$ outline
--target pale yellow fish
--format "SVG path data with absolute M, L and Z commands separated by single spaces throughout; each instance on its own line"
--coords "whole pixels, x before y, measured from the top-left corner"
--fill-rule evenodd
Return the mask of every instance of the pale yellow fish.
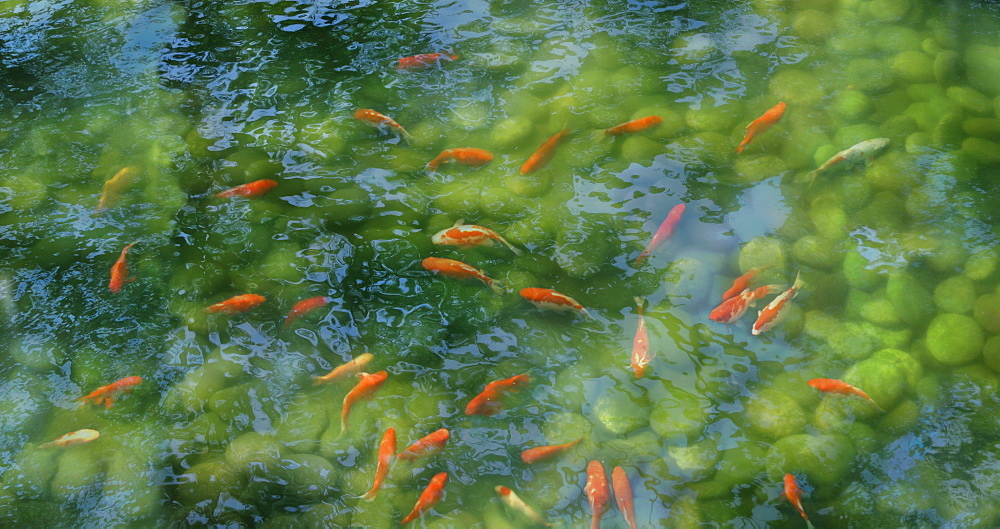
M 90 429 L 81 429 L 63 435 L 53 441 L 39 445 L 38 448 L 62 447 L 66 447 L 75 445 L 88 443 L 96 440 L 100 437 L 100 433 L 96 430 Z
M 96 213 L 101 213 L 115 202 L 126 190 L 138 173 L 138 168 L 131 166 L 126 166 L 104 183 L 101 196 L 96 209 Z

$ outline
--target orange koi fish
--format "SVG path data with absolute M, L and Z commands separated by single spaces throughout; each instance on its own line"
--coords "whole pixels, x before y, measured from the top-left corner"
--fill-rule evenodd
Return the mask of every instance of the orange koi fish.
M 515 247 L 495 231 L 486 227 L 464 224 L 464 219 L 460 219 L 451 227 L 440 231 L 432 236 L 432 243 L 439 245 L 455 245 L 465 249 L 486 244 L 492 244 L 495 240 L 505 245 L 516 255 L 521 255 L 522 251 Z
M 441 163 L 454 162 L 475 167 L 481 166 L 493 160 L 493 155 L 489 152 L 483 149 L 477 148 L 466 147 L 464 148 L 456 148 L 444 150 L 427 164 L 427 169 L 432 172 L 437 171 Z
M 350 391 L 344 398 L 342 407 L 341 420 L 341 436 L 347 432 L 349 414 L 354 405 L 359 401 L 366 398 L 371 398 L 372 396 L 386 380 L 388 373 L 384 370 L 373 374 L 363 373 L 356 374 L 361 380 Z
M 413 137 L 398 123 L 390 117 L 371 109 L 357 109 L 354 114 L 355 118 L 364 122 L 374 127 L 381 129 L 387 127 L 397 133 L 405 140 L 409 142 L 413 140 Z
M 638 317 L 638 323 L 636 332 L 633 341 L 633 347 L 631 357 L 631 366 L 637 378 L 642 378 L 646 367 L 654 356 L 650 352 L 650 347 L 643 314 L 643 306 L 644 300 L 636 296 L 635 301 L 637 305 Z
M 449 259 L 432 257 L 428 257 L 423 260 L 421 264 L 427 270 L 441 275 L 458 279 L 478 279 L 487 285 L 495 292 L 499 294 L 506 292 L 501 283 L 496 281 L 489 277 L 483 272 L 461 261 Z
M 591 529 L 599 529 L 600 525 L 600 519 L 606 510 L 610 501 L 606 475 L 602 464 L 596 460 L 592 460 L 588 463 L 587 470 L 587 479 L 585 487 L 585 493 L 592 511 L 592 518 Z
M 621 466 L 615 466 L 612 472 L 612 485 L 617 505 L 624 517 L 630 529 L 636 529 L 636 521 L 634 507 L 634 496 L 627 474 Z
M 76 400 L 87 401 L 95 405 L 103 405 L 107 408 L 111 408 L 117 397 L 122 393 L 129 394 L 136 385 L 142 382 L 142 377 L 138 376 L 130 376 L 118 380 L 110 384 L 98 388 L 92 392 Z
M 135 280 L 135 276 L 129 277 L 128 265 L 126 261 L 128 250 L 136 243 L 130 243 L 122 250 L 119 257 L 112 267 L 110 274 L 109 290 L 113 293 L 119 293 L 124 285 Z
M 542 516 L 536 511 L 525 503 L 522 499 L 509 488 L 504 486 L 496 486 L 495 490 L 506 507 L 528 520 L 535 525 L 549 527 L 553 525 L 546 522 Z
M 210 313 L 220 313 L 228 315 L 233 315 L 249 311 L 266 301 L 266 297 L 255 294 L 243 294 L 228 299 L 205 308 L 204 311 Z
M 680 203 L 672 208 L 645 249 L 640 253 L 635 262 L 638 265 L 650 255 L 652 251 L 670 239 L 686 208 L 685 203 Z
M 342 379 L 361 372 L 364 367 L 375 357 L 370 353 L 365 353 L 335 368 L 325 375 L 321 376 L 313 376 L 314 385 L 319 385 L 332 382 L 336 380 Z
M 460 57 L 456 54 L 431 53 L 427 54 L 420 54 L 408 57 L 400 58 L 396 67 L 397 70 L 419 69 L 438 64 L 442 61 L 454 61 Z
M 376 472 L 373 484 L 371 488 L 363 497 L 366 501 L 370 501 L 374 500 L 389 471 L 392 464 L 395 459 L 396 447 L 396 437 L 394 428 L 389 427 L 384 434 L 381 440 L 378 451 Z
M 65 434 L 50 442 L 44 443 L 38 446 L 39 449 L 58 447 L 67 447 L 91 442 L 96 440 L 100 437 L 100 433 L 96 430 L 90 429 L 82 429 Z
M 536 150 L 520 168 L 520 174 L 525 175 L 532 173 L 545 166 L 553 157 L 558 146 L 565 140 L 569 133 L 568 129 L 564 129 L 549 138 Z
M 230 188 L 213 195 L 217 199 L 235 197 L 256 198 L 265 194 L 277 186 L 278 182 L 272 179 L 262 179 Z
M 770 128 L 780 121 L 786 109 L 786 103 L 780 102 L 768 110 L 762 115 L 746 126 L 744 138 L 735 150 L 736 153 L 742 153 L 744 149 L 756 136 Z
M 745 289 L 749 287 L 750 283 L 757 274 L 774 266 L 775 265 L 769 265 L 762 267 L 753 267 L 746 273 L 740 276 L 734 280 L 731 287 L 722 294 L 722 300 L 726 300 L 742 293 Z
M 724 301 L 710 312 L 709 317 L 710 320 L 729 325 L 740 319 L 751 306 L 759 299 L 776 292 L 781 288 L 777 285 L 768 285 L 757 288 L 756 290 L 744 289 L 739 295 L 729 298 Z
M 333 299 L 325 296 L 319 296 L 315 297 L 309 298 L 300 301 L 295 304 L 286 316 L 284 323 L 284 328 L 287 329 L 291 326 L 295 319 L 312 311 L 327 305 Z
M 442 428 L 425 436 L 412 444 L 399 454 L 399 459 L 409 461 L 413 461 L 417 459 L 433 455 L 443 450 L 450 437 L 449 429 Z
M 138 169 L 132 166 L 128 166 L 123 168 L 103 184 L 102 191 L 96 210 L 96 214 L 100 214 L 105 210 L 122 195 L 138 173 Z
M 604 130 L 605 135 L 619 135 L 629 133 L 639 132 L 660 124 L 663 120 L 660 116 L 652 115 L 623 123 Z
M 482 392 L 471 400 L 467 405 L 465 409 L 465 415 L 478 415 L 491 416 L 502 411 L 503 405 L 499 401 L 501 397 L 508 393 L 516 393 L 524 386 L 530 383 L 530 377 L 526 374 L 521 374 L 509 378 L 496 381 L 487 384 Z
M 787 310 L 790 305 L 789 302 L 796 297 L 802 286 L 800 276 L 798 273 L 792 286 L 788 289 L 780 294 L 758 313 L 758 317 L 752 328 L 752 334 L 756 336 L 771 329 L 779 323 L 787 314 Z
M 810 521 L 802 506 L 800 495 L 801 494 L 801 490 L 794 475 L 788 472 L 784 477 L 784 489 L 783 494 L 792 506 L 796 509 L 806 522 L 808 529 L 813 529 L 813 526 Z
M 581 442 L 583 438 L 578 439 L 564 444 L 556 445 L 551 445 L 541 446 L 524 450 L 521 454 L 521 459 L 524 464 L 531 464 L 558 456 L 564 453 L 574 446 Z
M 560 311 L 576 311 L 583 314 L 589 318 L 593 319 L 593 317 L 581 304 L 574 299 L 566 295 L 550 289 L 533 287 L 520 289 L 520 294 L 523 298 L 539 308 Z
M 447 472 L 440 472 L 434 476 L 419 497 L 412 511 L 405 517 L 401 520 L 400 525 L 404 525 L 412 521 L 432 508 L 443 498 L 443 490 L 448 480 L 448 476 Z
M 825 378 L 814 378 L 807 382 L 808 385 L 822 392 L 840 395 L 860 397 L 872 405 L 879 411 L 884 413 L 885 410 L 878 406 L 871 397 L 862 390 L 841 380 Z

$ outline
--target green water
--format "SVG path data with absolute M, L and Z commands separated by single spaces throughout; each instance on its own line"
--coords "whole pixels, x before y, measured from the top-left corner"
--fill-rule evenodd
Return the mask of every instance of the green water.
M 492 488 L 506 484 L 558 527 L 589 526 L 584 469 L 590 459 L 624 467 L 632 478 L 639 527 L 804 527 L 805 522 L 780 495 L 782 475 L 794 472 L 808 493 L 803 506 L 817 527 L 995 527 L 1000 524 L 1000 377 L 1000 285 L 995 174 L 1000 164 L 1000 14 L 991 3 L 908 0 L 602 1 L 109 2 L 0 0 L 0 398 L 0 524 L 11 527 L 395 527 L 436 472 L 450 473 L 444 499 L 414 527 L 522 527 L 500 504 Z M 753 266 L 771 266 L 754 285 L 806 283 L 784 322 L 763 336 L 750 336 L 751 314 L 729 328 L 707 318 L 732 279 Z M 429 275 L 419 264 L 427 255 L 464 260 L 512 287 L 551 287 L 580 300 L 596 320 L 537 310 L 514 293 L 497 295 L 479 283 Z M 452 431 L 445 451 L 411 466 L 397 462 L 374 503 L 357 499 L 372 485 L 379 438 L 394 426 L 401 448 L 441 427 Z M 311 378 L 367 351 L 376 356 L 368 370 L 390 372 L 384 387 L 353 410 L 349 433 L 340 437 L 341 402 L 351 382 L 314 387 Z M 463 249 L 431 245 L 430 236 L 460 219 L 495 229 L 526 252 L 518 257 L 502 246 Z M 488 382 L 526 372 L 534 381 L 495 417 L 464 416 L 463 407 Z M 872 164 L 830 171 L 811 184 L 808 173 L 838 151 L 878 136 L 893 142 Z M 636 323 L 633 295 L 644 296 L 654 362 L 638 381 L 627 364 Z M 674 238 L 640 268 L 632 264 L 668 211 L 682 201 L 688 206 Z M 479 169 L 449 163 L 433 176 L 422 167 L 440 151 L 455 147 L 488 148 L 496 159 Z M 842 378 L 864 389 L 888 412 L 880 415 L 860 400 L 822 396 L 804 383 L 814 377 Z M 565 126 L 574 132 L 545 169 L 523 177 L 517 170 L 539 144 Z M 131 374 L 145 380 L 108 410 L 75 399 Z M 744 126 L 780 100 L 789 105 L 783 120 L 735 156 Z M 351 118 L 356 107 L 390 114 L 416 138 L 410 145 Z M 241 316 L 208 315 L 202 308 L 248 291 L 268 297 L 263 305 Z M 259 199 L 212 200 L 211 193 L 261 178 L 275 178 L 278 187 Z M 139 175 L 104 214 L 95 213 L 104 182 L 129 165 Z M 523 449 L 581 438 L 583 442 L 559 459 L 527 466 L 517 457 Z M 422 71 L 398 72 L 398 57 L 447 50 L 461 58 Z M 109 269 L 130 242 L 129 266 L 138 279 L 116 295 L 108 291 Z M 611 139 L 598 131 L 647 114 L 665 118 L 655 129 Z M 282 331 L 282 319 L 296 301 L 323 294 L 334 301 Z M 101 431 L 96 442 L 55 450 L 37 446 L 82 427 Z M 613 505 L 601 527 L 627 527 Z

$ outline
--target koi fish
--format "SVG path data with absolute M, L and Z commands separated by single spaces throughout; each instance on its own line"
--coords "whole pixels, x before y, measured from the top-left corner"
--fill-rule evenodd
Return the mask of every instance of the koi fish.
M 483 149 L 477 148 L 466 147 L 464 148 L 456 148 L 444 150 L 427 164 L 427 169 L 432 172 L 437 171 L 441 163 L 454 162 L 475 167 L 481 166 L 493 160 L 493 155 L 489 152 Z
M 122 195 L 138 173 L 138 169 L 131 166 L 126 166 L 120 170 L 111 178 L 103 183 L 102 192 L 96 210 L 96 214 L 100 214 L 105 210 Z
M 781 288 L 777 285 L 766 285 L 753 290 L 746 288 L 739 295 L 729 298 L 724 301 L 710 312 L 709 317 L 710 320 L 729 325 L 739 320 L 752 305 L 759 299 L 776 292 Z
M 424 258 L 421 264 L 427 270 L 441 275 L 458 279 L 477 279 L 483 282 L 498 294 L 503 294 L 505 291 L 501 283 L 487 276 L 484 272 L 461 261 L 449 259 L 432 257 Z
M 809 173 L 810 183 L 814 180 L 817 175 L 828 170 L 832 167 L 839 165 L 850 166 L 857 164 L 859 162 L 864 161 L 866 165 L 872 163 L 873 159 L 881 153 L 890 143 L 890 138 L 874 138 L 876 139 L 865 140 L 837 153 L 825 162 L 817 169 Z
M 569 133 L 568 129 L 564 129 L 549 138 L 536 150 L 520 168 L 520 174 L 525 175 L 529 174 L 545 166 L 553 157 L 558 146 L 565 140 Z
M 402 126 L 390 117 L 371 109 L 357 109 L 354 114 L 355 118 L 364 122 L 374 127 L 381 129 L 387 127 L 399 134 L 404 140 L 411 142 L 413 138 Z
M 401 520 L 400 525 L 405 525 L 432 508 L 443 498 L 443 490 L 448 480 L 448 476 L 447 472 L 441 472 L 432 477 L 428 485 L 420 495 L 412 511 L 405 517 Z
M 312 311 L 327 305 L 333 299 L 325 296 L 319 296 L 315 297 L 309 298 L 300 301 L 295 304 L 286 316 L 284 323 L 284 328 L 287 329 L 291 326 L 295 319 Z
M 585 493 L 592 511 L 592 518 L 591 529 L 599 529 L 600 525 L 600 519 L 607 508 L 610 500 L 606 475 L 602 464 L 596 460 L 592 460 L 588 463 L 587 470 L 587 479 L 585 487 Z
M 467 405 L 465 409 L 465 415 L 478 415 L 491 416 L 502 411 L 503 406 L 498 400 L 507 393 L 516 393 L 524 386 L 530 383 L 530 377 L 526 374 L 521 374 L 509 378 L 495 381 L 486 385 L 483 391 L 471 400 Z
M 373 374 L 363 373 L 356 374 L 361 380 L 350 391 L 344 398 L 342 407 L 341 420 L 341 431 L 339 435 L 344 435 L 347 431 L 349 414 L 354 405 L 359 401 L 366 398 L 371 398 L 372 396 L 386 380 L 388 373 L 383 370 Z
M 321 376 L 313 376 L 314 385 L 319 385 L 345 378 L 358 373 L 375 357 L 370 353 L 363 353 L 357 357 L 335 368 L 325 375 Z
M 670 239 L 686 208 L 685 203 L 680 203 L 672 208 L 645 249 L 640 253 L 635 262 L 638 265 L 650 255 L 652 251 Z
M 442 428 L 425 436 L 412 444 L 399 454 L 399 459 L 409 461 L 413 461 L 420 458 L 431 456 L 444 449 L 450 437 L 449 429 Z
M 376 472 L 373 484 L 371 488 L 363 497 L 366 501 L 370 501 L 374 500 L 389 471 L 392 464 L 395 459 L 396 447 L 396 436 L 394 428 L 389 427 L 384 434 L 381 440 L 378 451 Z
M 731 287 L 722 294 L 722 300 L 726 300 L 742 293 L 745 289 L 749 287 L 750 283 L 757 274 L 774 266 L 773 264 L 762 267 L 753 267 L 744 274 L 734 280 Z
M 661 116 L 651 115 L 620 124 L 604 130 L 605 135 L 618 135 L 642 131 L 660 124 L 663 120 Z
M 780 294 L 760 311 L 757 319 L 753 325 L 752 330 L 752 334 L 756 336 L 771 329 L 779 323 L 787 314 L 787 310 L 790 305 L 789 302 L 796 297 L 802 285 L 799 273 L 796 278 L 791 287 Z
M 455 245 L 465 249 L 498 241 L 506 246 L 516 255 L 521 255 L 522 251 L 513 245 L 492 229 L 480 226 L 463 224 L 463 219 L 459 219 L 452 227 L 440 231 L 432 236 L 432 243 L 439 245 Z
M 100 433 L 96 430 L 90 429 L 82 429 L 65 434 L 50 442 L 44 443 L 37 447 L 40 449 L 55 447 L 67 447 L 91 442 L 96 440 L 100 437 Z
M 502 503 L 508 508 L 536 525 L 550 527 L 552 524 L 546 522 L 542 516 L 536 511 L 525 503 L 522 499 L 509 488 L 504 486 L 496 486 L 495 489 L 500 498 Z
M 556 445 L 551 445 L 541 446 L 524 450 L 521 454 L 521 459 L 524 464 L 531 464 L 558 456 L 564 453 L 574 446 L 581 442 L 583 438 L 578 439 L 564 444 Z
M 427 54 L 420 54 L 408 57 L 398 59 L 397 70 L 421 69 L 439 63 L 443 60 L 448 61 L 454 61 L 460 57 L 456 54 L 431 53 Z
M 636 296 L 635 301 L 637 305 L 638 317 L 638 323 L 636 332 L 633 341 L 633 345 L 631 357 L 631 366 L 637 378 L 642 378 L 646 367 L 654 356 L 650 352 L 650 348 L 648 336 L 644 320 L 643 311 L 643 306 L 644 300 Z
M 560 311 L 576 311 L 583 314 L 589 318 L 593 319 L 593 317 L 582 305 L 572 298 L 566 295 L 553 290 L 544 288 L 531 287 L 520 290 L 520 294 L 523 298 L 539 308 Z
M 233 315 L 249 311 L 266 301 L 266 297 L 255 294 L 243 294 L 228 299 L 205 308 L 204 311 L 210 313 L 220 313 L 228 315 Z
M 862 390 L 841 380 L 825 378 L 814 378 L 807 382 L 808 385 L 822 392 L 840 395 L 860 397 L 872 405 L 880 412 L 884 413 L 886 411 L 876 404 L 873 399 Z
M 621 466 L 615 466 L 612 472 L 612 485 L 617 505 L 630 529 L 636 529 L 636 521 L 634 507 L 634 496 L 627 474 Z
M 256 198 L 261 196 L 277 186 L 278 182 L 272 179 L 262 179 L 230 188 L 213 195 L 213 197 L 218 199 L 235 197 Z
M 813 526 L 810 521 L 802 506 L 800 495 L 801 491 L 794 475 L 790 473 L 786 473 L 784 477 L 784 489 L 783 494 L 792 506 L 796 509 L 806 522 L 809 529 L 813 529 Z
M 95 405 L 103 405 L 107 408 L 111 408 L 117 397 L 122 393 L 126 394 L 131 393 L 132 389 L 143 380 L 141 376 L 130 376 L 118 380 L 110 384 L 98 388 L 92 392 L 76 400 L 87 401 Z
M 128 251 L 135 243 L 130 243 L 123 248 L 118 259 L 111 268 L 110 276 L 109 289 L 112 293 L 116 293 L 120 292 L 124 285 L 135 280 L 136 276 L 128 277 L 129 273 L 126 259 Z
M 743 139 L 736 149 L 735 153 L 742 153 L 744 149 L 756 136 L 770 128 L 780 121 L 786 109 L 786 104 L 783 102 L 779 102 L 745 127 L 745 135 Z

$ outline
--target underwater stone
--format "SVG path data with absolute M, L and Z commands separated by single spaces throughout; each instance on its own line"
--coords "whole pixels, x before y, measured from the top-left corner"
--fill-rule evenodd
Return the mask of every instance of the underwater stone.
M 679 304 L 701 302 L 707 295 L 711 286 L 712 276 L 716 267 L 696 257 L 683 257 L 673 261 L 662 274 L 664 290 L 669 300 Z
M 962 126 L 964 132 L 969 135 L 987 139 L 1000 139 L 1000 119 L 986 118 L 971 118 L 963 121 Z
M 637 400 L 624 391 L 614 388 L 609 388 L 600 395 L 594 405 L 593 410 L 596 421 L 609 431 L 618 435 L 622 435 L 647 425 L 649 420 L 648 403 L 644 397 Z
M 708 106 L 707 104 L 698 109 L 689 109 L 685 115 L 685 121 L 687 125 L 696 131 L 702 132 L 707 131 L 725 131 L 731 128 L 738 114 L 731 106 Z
M 966 48 L 964 57 L 965 71 L 968 81 L 974 88 L 991 97 L 1000 96 L 1000 50 L 996 47 L 974 44 Z
M 989 248 L 980 248 L 970 255 L 965 263 L 964 272 L 966 276 L 975 281 L 982 281 L 992 276 L 995 271 L 1000 257 L 995 249 Z
M 863 291 L 870 292 L 880 285 L 882 281 L 881 275 L 875 270 L 870 267 L 870 261 L 855 250 L 850 250 L 845 253 L 843 263 L 843 271 L 846 282 L 852 287 Z
M 840 357 L 848 359 L 856 360 L 864 358 L 868 356 L 880 346 L 879 341 L 862 330 L 861 326 L 853 322 L 849 322 L 830 333 L 826 340 L 828 344 L 834 352 Z
M 827 269 L 835 267 L 840 264 L 840 259 L 843 254 L 838 244 L 832 240 L 812 235 L 807 235 L 797 240 L 792 247 L 792 256 L 798 262 L 807 266 L 823 269 Z
M 896 312 L 892 304 L 888 299 L 882 298 L 876 298 L 870 300 L 862 305 L 860 310 L 862 318 L 873 324 L 886 327 L 897 327 L 903 324 L 902 320 Z
M 246 471 L 252 466 L 260 466 L 277 459 L 281 456 L 283 448 L 280 442 L 273 437 L 262 435 L 256 432 L 248 432 L 232 440 L 225 452 L 225 460 L 235 471 Z
M 992 100 L 974 89 L 962 86 L 953 86 L 946 89 L 946 93 L 947 97 L 965 109 L 974 114 L 989 115 L 993 114 L 993 104 Z
M 763 389 L 747 401 L 745 407 L 745 414 L 752 429 L 760 435 L 771 440 L 778 439 L 801 432 L 807 423 L 807 418 L 805 413 L 794 398 L 781 391 L 769 389 Z
M 886 91 L 890 89 L 894 83 L 894 79 L 890 69 L 883 62 L 876 59 L 860 58 L 853 59 L 848 63 L 846 72 L 848 83 L 861 90 L 868 93 L 877 93 Z
M 976 290 L 973 281 L 966 276 L 952 276 L 939 283 L 935 289 L 934 294 L 935 301 L 939 309 L 944 312 L 959 313 L 965 313 L 971 310 L 976 301 Z
M 786 248 L 782 242 L 775 238 L 758 236 L 745 243 L 740 251 L 739 260 L 739 267 L 742 274 L 754 267 L 759 268 L 771 267 L 777 270 L 784 270 L 787 266 Z
M 1000 336 L 991 336 L 985 343 L 983 350 L 984 361 L 985 365 L 995 372 L 1000 374 Z
M 973 307 L 973 316 L 976 322 L 984 329 L 993 334 L 1000 334 L 1000 294 L 991 293 L 982 295 L 975 300 Z
M 908 380 L 897 364 L 896 358 L 888 355 L 874 356 L 853 365 L 842 375 L 842 380 L 864 391 L 883 409 L 891 409 L 897 402 L 906 389 Z M 856 414 L 871 416 L 877 412 L 873 407 L 859 399 L 850 399 L 859 406 L 855 406 Z
M 321 456 L 308 454 L 292 454 L 277 460 L 272 460 L 265 468 L 265 475 L 278 485 L 281 494 L 280 503 L 288 505 L 309 504 L 320 500 L 332 489 L 335 482 L 336 472 L 331 463 Z
M 178 498 L 190 506 L 209 500 L 214 503 L 223 493 L 233 496 L 238 496 L 247 481 L 241 475 L 234 472 L 222 462 L 216 460 L 203 462 L 193 466 L 184 473 L 175 489 Z
M 908 388 L 915 388 L 923 374 L 923 367 L 919 360 L 908 353 L 902 350 L 890 347 L 878 351 L 872 355 L 871 359 L 888 363 L 895 365 L 903 375 Z
M 981 164 L 988 165 L 994 165 L 1000 163 L 1000 144 L 986 139 L 975 137 L 969 137 L 964 140 L 961 145 L 962 151 Z
M 792 106 L 809 107 L 816 106 L 826 94 L 820 83 L 813 75 L 802 70 L 794 69 L 785 69 L 774 75 L 769 84 L 770 90 L 778 100 L 783 101 Z
M 776 481 L 780 480 L 785 473 L 801 473 L 806 475 L 809 483 L 818 486 L 831 486 L 847 474 L 856 452 L 848 439 L 841 435 L 820 435 L 800 434 L 786 437 L 774 443 L 767 455 L 767 469 L 769 478 Z
M 742 156 L 737 159 L 734 165 L 735 174 L 740 182 L 747 183 L 754 183 L 783 173 L 786 169 L 784 161 L 775 155 L 765 154 L 763 155 L 752 155 Z
M 868 5 L 868 12 L 872 19 L 884 22 L 894 22 L 900 20 L 907 15 L 910 9 L 910 0 L 872 0 Z
M 934 81 L 933 65 L 933 59 L 921 51 L 913 50 L 903 52 L 893 57 L 891 62 L 892 70 L 897 76 L 907 81 L 917 83 L 924 83 Z
M 959 70 L 961 59 L 958 53 L 950 50 L 944 50 L 935 56 L 933 68 L 935 80 L 940 84 L 947 86 L 957 81 L 959 76 Z
M 886 286 L 886 296 L 892 303 L 901 319 L 911 325 L 916 325 L 926 320 L 933 313 L 934 307 L 933 297 L 911 274 L 900 272 L 890 276 Z
M 926 345 L 932 356 L 941 363 L 951 366 L 957 366 L 971 363 L 981 356 L 985 339 L 979 325 L 970 317 L 959 314 L 941 314 L 934 318 L 928 326 L 926 338 Z
M 864 92 L 854 89 L 848 89 L 838 92 L 834 97 L 830 109 L 833 114 L 839 118 L 849 122 L 859 121 L 868 117 L 872 109 L 872 104 L 871 100 Z
M 90 445 L 73 451 L 65 451 L 59 454 L 59 467 L 50 484 L 52 497 L 57 501 L 63 503 L 82 498 L 93 487 L 97 487 L 103 480 L 105 463 L 101 457 Z
M 805 9 L 798 14 L 793 23 L 794 33 L 802 38 L 810 40 L 821 40 L 826 38 L 836 31 L 836 24 L 829 14 L 817 10 L 809 9 Z
M 680 438 L 690 440 L 702 432 L 706 424 L 707 414 L 703 407 L 703 402 L 698 396 L 676 389 L 668 394 L 657 398 L 655 406 L 650 414 L 650 426 L 656 434 L 668 441 Z
M 498 123 L 491 131 L 491 143 L 495 145 L 497 149 L 504 149 L 520 143 L 526 140 L 532 132 L 532 121 L 527 117 L 523 115 L 516 115 Z
M 668 456 L 672 458 L 678 467 L 683 477 L 691 479 L 701 479 L 709 476 L 715 470 L 715 466 L 721 456 L 715 440 L 707 438 L 690 445 L 682 446 L 667 446 L 666 451 Z
M 898 53 L 911 50 L 916 50 L 921 48 L 921 41 L 920 34 L 916 31 L 906 27 L 893 25 L 883 27 L 875 34 L 875 45 L 883 51 L 890 53 Z

